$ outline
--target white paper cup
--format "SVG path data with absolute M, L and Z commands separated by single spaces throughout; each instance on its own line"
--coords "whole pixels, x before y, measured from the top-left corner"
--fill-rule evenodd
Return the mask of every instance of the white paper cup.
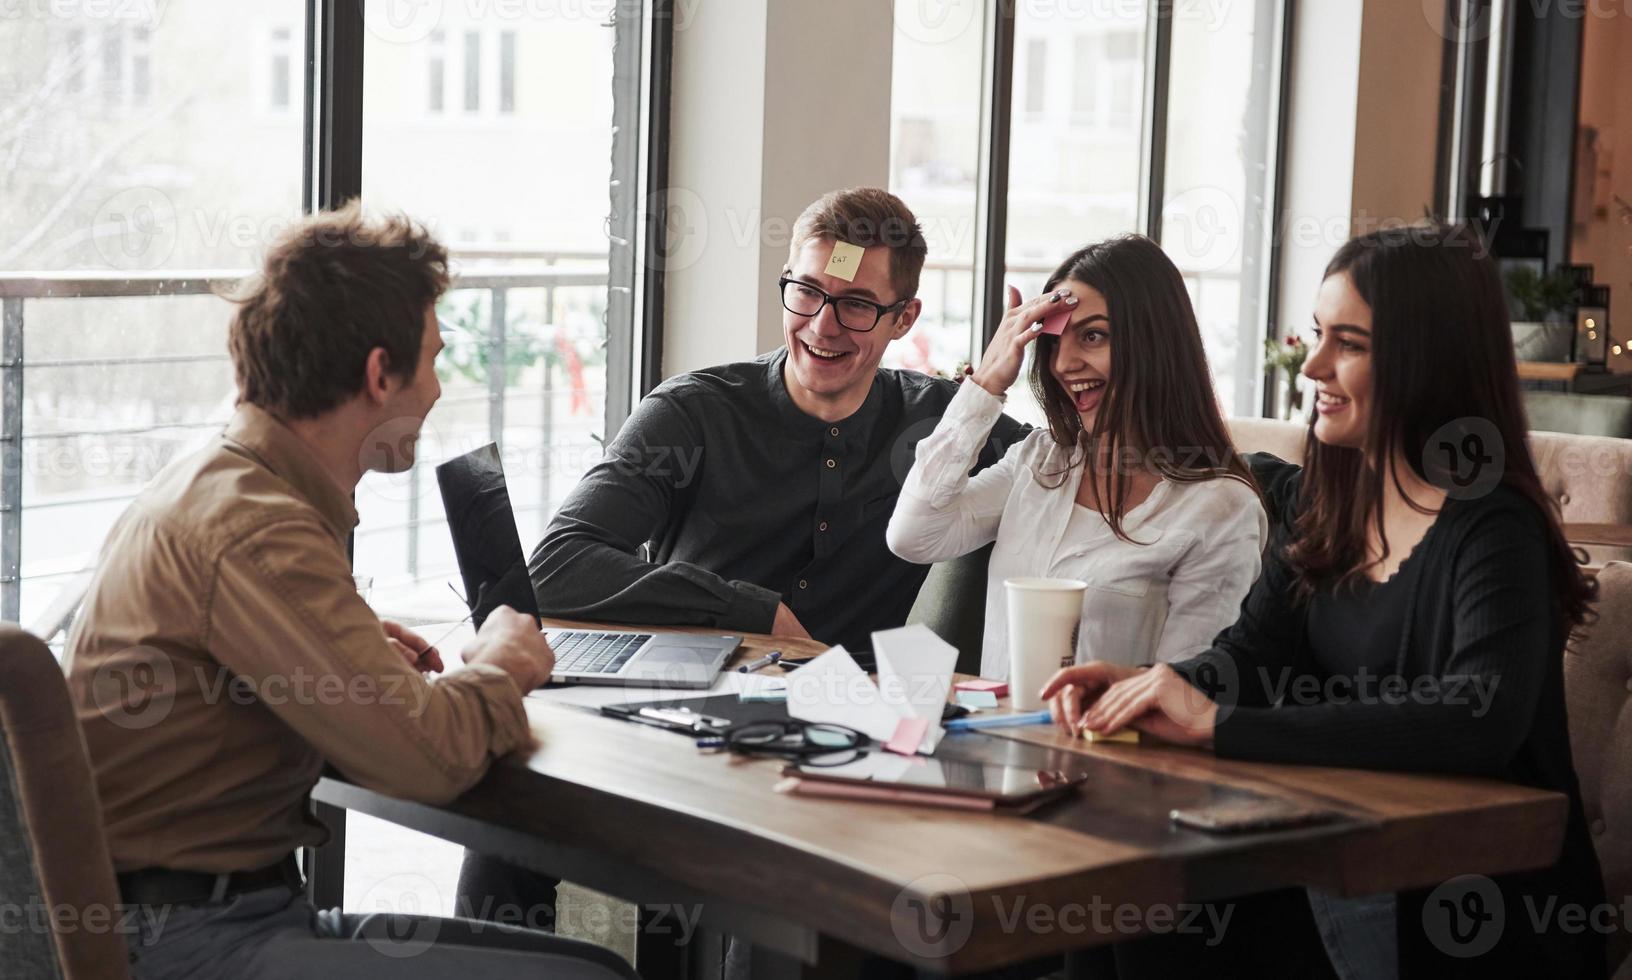
M 1016 710 L 1039 710 L 1044 704 L 1038 693 L 1058 669 L 1074 665 L 1077 634 L 1080 626 L 1086 583 L 1078 580 L 1046 578 L 1011 578 L 1004 581 L 1007 597 L 1008 637 L 1010 661 L 1009 684 L 1011 703 Z

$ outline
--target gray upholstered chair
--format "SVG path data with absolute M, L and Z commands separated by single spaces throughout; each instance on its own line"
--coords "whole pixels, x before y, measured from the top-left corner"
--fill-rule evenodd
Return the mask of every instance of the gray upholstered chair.
M 907 618 L 907 624 L 922 623 L 959 651 L 956 671 L 978 676 L 982 651 L 988 567 L 993 545 L 988 545 L 969 554 L 933 565 Z
M 1619 903 L 1624 896 L 1632 895 L 1632 702 L 1632 647 L 1625 639 L 1632 631 L 1632 564 L 1612 561 L 1598 573 L 1597 620 L 1581 643 L 1571 645 L 1565 655 L 1565 680 L 1572 750 L 1582 793 L 1585 812 L 1611 903 Z M 1613 975 L 1624 980 L 1632 977 L 1632 938 L 1623 930 L 1616 930 L 1609 936 L 1609 959 Z
M 40 640 L 11 624 L 0 624 L 0 904 L 17 910 L 48 909 L 59 913 L 66 927 L 36 927 L 34 917 L 25 915 L 21 929 L 0 929 L 0 975 L 21 980 L 117 980 L 128 977 L 128 952 L 117 909 L 119 899 L 85 747 L 59 664 Z

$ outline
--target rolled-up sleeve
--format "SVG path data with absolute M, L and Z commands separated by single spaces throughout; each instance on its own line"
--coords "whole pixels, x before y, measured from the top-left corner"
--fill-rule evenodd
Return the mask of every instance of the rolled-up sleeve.
M 427 802 L 447 802 L 475 783 L 496 758 L 531 743 L 520 691 L 507 673 L 492 665 L 470 665 L 430 683 L 388 644 L 378 617 L 355 591 L 346 557 L 333 537 L 317 522 L 286 520 L 260 528 L 228 549 L 220 560 L 207 607 L 208 649 L 257 699 L 355 783 L 392 795 Z

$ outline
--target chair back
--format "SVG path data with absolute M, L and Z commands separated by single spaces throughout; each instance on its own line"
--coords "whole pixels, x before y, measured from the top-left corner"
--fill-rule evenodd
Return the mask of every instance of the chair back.
M 1564 672 L 1571 745 L 1587 820 L 1609 897 L 1632 895 L 1632 645 L 1625 640 L 1632 631 L 1632 564 L 1611 561 L 1598 574 L 1597 622 L 1588 627 L 1584 639 L 1566 648 Z M 1632 975 L 1632 937 L 1624 930 L 1615 930 L 1609 937 L 1609 957 L 1612 974 L 1619 963 L 1622 973 Z
M 20 929 L 0 929 L 0 975 L 31 980 L 122 980 L 128 976 L 128 954 L 114 873 L 84 742 L 59 664 L 41 641 L 12 624 L 0 624 L 0 905 L 25 911 Z
M 943 640 L 958 649 L 956 670 L 961 673 L 979 675 L 983 643 L 988 567 L 993 545 L 988 545 L 960 557 L 932 565 L 907 618 L 907 624 L 923 623 Z

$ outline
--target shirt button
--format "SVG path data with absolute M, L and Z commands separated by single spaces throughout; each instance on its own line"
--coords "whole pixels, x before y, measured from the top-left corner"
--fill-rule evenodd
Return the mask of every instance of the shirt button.
M 818 530 L 824 532 L 828 530 L 828 523 L 824 521 L 819 523 Z
M 836 468 L 837 463 L 835 459 L 829 458 L 825 460 L 827 468 L 831 469 Z
M 831 427 L 830 430 L 830 435 L 835 437 L 839 436 L 840 432 L 839 427 Z
M 1567 505 L 1572 501 L 1570 496 L 1567 492 L 1559 494 L 1559 499 L 1560 506 Z
M 801 579 L 798 584 L 798 587 L 802 590 L 808 589 L 808 580 Z

